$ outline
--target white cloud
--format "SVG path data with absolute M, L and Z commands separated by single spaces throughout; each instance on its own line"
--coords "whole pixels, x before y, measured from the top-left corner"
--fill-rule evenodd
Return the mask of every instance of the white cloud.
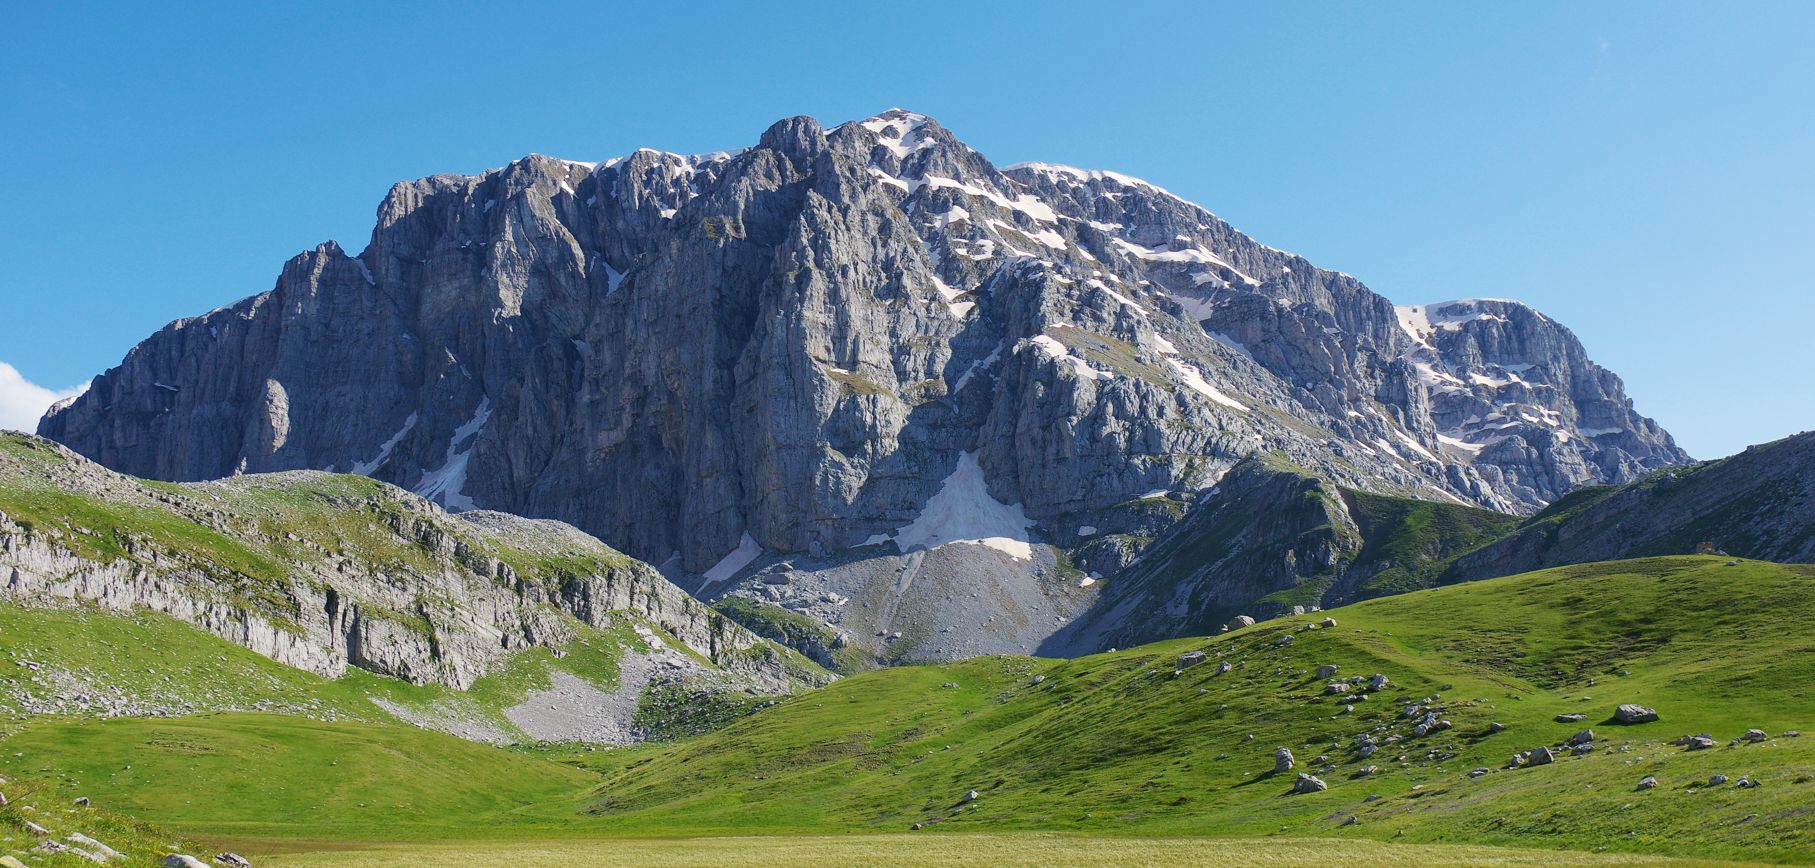
M 28 381 L 11 365 L 0 361 L 0 428 L 29 432 L 35 432 L 39 420 L 51 404 L 59 400 L 81 394 L 88 389 L 88 383 L 60 391 L 45 388 Z

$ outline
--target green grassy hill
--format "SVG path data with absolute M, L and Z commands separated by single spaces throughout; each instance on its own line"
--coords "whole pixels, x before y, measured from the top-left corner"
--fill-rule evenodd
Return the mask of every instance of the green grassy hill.
M 96 802 L 194 836 L 251 836 L 248 848 L 334 850 L 344 842 L 394 838 L 527 839 L 874 832 L 948 837 L 954 833 L 1308 838 L 1665 854 L 1748 860 L 1815 861 L 1815 738 L 1786 734 L 1815 728 L 1815 634 L 1801 627 L 1815 615 L 1815 567 L 1677 557 L 1570 567 L 1383 598 L 1312 616 L 1281 619 L 1213 638 L 1176 640 L 1072 660 L 994 658 L 866 672 L 762 710 L 718 732 L 685 741 L 607 751 L 503 751 L 399 727 L 262 715 L 211 715 L 168 721 L 28 720 L 0 744 L 0 774 L 95 797 Z M 1329 693 L 1316 668 L 1337 665 L 1337 679 L 1385 674 L 1391 683 L 1365 700 Z M 1622 727 L 1607 720 L 1620 702 L 1654 706 L 1662 720 Z M 1547 745 L 1562 756 L 1547 765 L 1507 768 L 1512 754 Z M 1434 710 L 1450 727 L 1415 736 L 1408 705 Z M 1582 728 L 1594 729 L 1593 749 L 1574 757 L 1562 745 Z M 1674 744 L 1680 735 L 1711 733 L 1717 746 L 1693 752 Z M 1327 791 L 1293 795 L 1297 772 L 1317 774 Z M 1273 774 L 1275 750 L 1285 747 L 1298 761 L 1292 773 Z M 1728 744 L 1753 727 L 1769 734 L 1762 743 Z M 1355 747 L 1362 734 L 1380 744 L 1365 760 Z M 1179 670 L 1179 655 L 1198 650 L 1205 661 Z M 196 781 L 233 798 L 196 798 Z M 1327 614 L 1337 626 L 1307 630 Z
M 1323 615 L 1284 619 L 1212 639 L 1184 639 L 1069 661 L 997 658 L 865 674 L 786 703 L 715 735 L 645 756 L 610 774 L 597 793 L 594 812 L 609 827 L 647 831 L 889 829 L 937 821 L 939 832 L 1026 828 L 1131 833 L 1337 836 L 1802 859 L 1815 858 L 1815 740 L 1780 736 L 1815 721 L 1815 635 L 1796 627 L 1815 611 L 1815 567 L 1670 558 L 1568 568 L 1369 601 L 1329 613 L 1339 626 L 1302 632 Z M 1594 752 L 1535 768 L 1505 769 L 1512 753 L 1561 742 L 1588 726 L 1596 731 Z M 1386 674 L 1393 683 L 1361 703 L 1327 695 L 1316 667 L 1337 664 L 1340 676 Z M 1432 704 L 1453 726 L 1430 736 L 1413 737 L 1407 705 Z M 1605 723 L 1617 703 L 1657 707 L 1663 720 L 1629 727 Z M 1362 761 L 1353 744 L 1360 734 L 1402 737 Z M 1296 770 L 1319 773 L 1329 791 L 1292 796 Z M 1671 744 L 1679 735 L 1714 734 L 1722 746 L 1692 753 Z M 1762 779 L 1757 789 L 1702 786 L 1714 773 Z M 1274 751 L 1283 746 L 1297 754 L 1295 774 L 1272 775 Z M 1727 747 L 1727 740 L 1757 726 L 1774 736 L 1766 743 Z M 1200 650 L 1207 660 L 1173 675 L 1179 654 Z M 1554 721 L 1568 712 L 1588 715 L 1581 724 Z M 1657 789 L 1637 790 L 1646 774 L 1659 778 Z

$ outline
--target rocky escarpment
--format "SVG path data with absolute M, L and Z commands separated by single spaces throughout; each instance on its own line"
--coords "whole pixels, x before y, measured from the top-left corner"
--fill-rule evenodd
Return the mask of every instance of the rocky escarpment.
M 1815 563 L 1815 433 L 1806 433 L 1749 448 L 1725 459 L 1662 471 L 1626 485 L 1583 489 L 1531 518 L 1506 537 L 1458 560 L 1445 577 L 1451 581 L 1489 577 L 1575 563 L 1695 552 L 1704 547 L 1734 556 L 1790 563 Z
M 164 612 L 285 664 L 334 677 L 352 666 L 410 681 L 465 687 L 520 649 L 561 645 L 579 624 L 598 626 L 625 613 L 664 631 L 720 666 L 773 693 L 824 679 L 684 593 L 651 569 L 564 525 L 488 513 L 456 518 L 414 495 L 359 477 L 296 472 L 182 486 L 149 484 L 108 471 L 48 441 L 6 434 L 0 441 L 0 593 L 21 600 L 79 600 L 121 610 L 142 607 Z
M 776 602 L 818 612 L 852 639 L 927 636 L 925 648 L 886 655 L 1030 649 L 1090 601 L 1057 549 L 1079 549 L 1084 578 L 1127 562 L 1150 523 L 1103 542 L 1143 502 L 1188 503 L 1248 454 L 1273 451 L 1341 485 L 1531 512 L 1578 484 L 1625 480 L 1685 458 L 1560 327 L 1517 305 L 1481 302 L 1490 318 L 1463 319 L 1447 305 L 1420 322 L 1354 279 L 1252 241 L 1205 210 L 1131 177 L 1038 164 L 999 169 L 928 117 L 897 110 L 828 130 L 806 117 L 777 122 L 750 150 L 690 158 L 648 151 L 594 165 L 533 156 L 476 177 L 439 175 L 395 186 L 381 205 L 370 245 L 355 257 L 330 242 L 287 263 L 273 290 L 161 330 L 42 422 L 41 432 L 119 471 L 178 481 L 311 467 L 364 474 L 416 491 L 453 510 L 482 508 L 567 521 L 710 595 L 765 593 L 750 577 L 783 562 L 823 578 Z M 994 590 L 964 605 L 963 560 L 987 560 Z M 954 544 L 929 573 L 913 555 Z M 977 625 L 1014 628 L 977 645 Z

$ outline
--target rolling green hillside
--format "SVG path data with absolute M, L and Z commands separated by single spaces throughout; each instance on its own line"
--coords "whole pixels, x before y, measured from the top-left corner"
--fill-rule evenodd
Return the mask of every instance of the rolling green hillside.
M 1026 828 L 1130 833 L 1335 836 L 1803 859 L 1815 858 L 1815 740 L 1782 736 L 1815 720 L 1815 634 L 1796 628 L 1815 611 L 1815 568 L 1709 558 L 1672 558 L 1567 568 L 1368 601 L 1329 613 L 1337 627 L 1302 631 L 1324 615 L 1283 619 L 1212 639 L 1177 640 L 1069 661 L 998 658 L 868 673 L 785 703 L 715 735 L 648 755 L 609 775 L 594 797 L 597 818 L 612 828 L 657 831 L 890 830 L 937 822 L 939 832 Z M 1593 752 L 1532 768 L 1505 769 L 1513 753 L 1561 743 L 1585 727 L 1595 731 Z M 1315 668 L 1334 663 L 1339 676 L 1385 674 L 1393 683 L 1364 701 L 1329 695 Z M 1663 720 L 1624 727 L 1606 722 L 1621 702 L 1654 706 Z M 1432 708 L 1453 726 L 1431 735 L 1413 736 L 1410 705 Z M 1671 744 L 1679 735 L 1713 733 L 1720 747 L 1693 753 Z M 1299 770 L 1326 780 L 1328 792 L 1290 794 Z M 1291 774 L 1273 775 L 1275 749 L 1291 748 L 1300 764 Z M 1714 774 L 1761 779 L 1757 789 L 1704 785 Z M 1771 734 L 1766 742 L 1729 747 L 1727 741 L 1756 726 Z M 1354 740 L 1366 733 L 1384 744 L 1362 761 Z M 1176 671 L 1179 654 L 1202 650 L 1205 662 Z M 1659 778 L 1657 789 L 1636 789 L 1647 774 Z M 1587 715 L 1579 724 L 1554 720 L 1570 712 Z
M 1331 838 L 1815 862 L 1815 740 L 1789 734 L 1815 722 L 1815 635 L 1800 627 L 1815 615 L 1815 567 L 1679 557 L 1570 567 L 1377 599 L 1325 613 L 1281 619 L 1213 638 L 1176 640 L 1067 661 L 1002 657 L 866 672 L 762 710 L 718 732 L 668 745 L 508 752 L 393 726 L 330 724 L 274 715 L 213 715 L 169 721 L 28 721 L 0 745 L 0 773 L 64 787 L 188 835 L 254 837 L 277 849 L 335 849 L 332 841 L 403 837 L 521 839 L 873 832 L 942 835 L 960 832 Z M 1325 685 L 1380 673 L 1391 682 L 1363 700 Z M 1661 721 L 1619 726 L 1608 719 L 1621 702 L 1655 707 Z M 1550 764 L 1508 768 L 1514 754 L 1546 746 L 1560 755 Z M 197 800 L 185 784 L 198 779 L 237 797 Z M 1420 736 L 1413 729 L 1427 709 L 1451 725 Z M 1294 795 L 1298 772 L 1318 776 L 1329 789 Z M 1590 728 L 1594 747 L 1572 756 L 1564 742 Z M 1689 751 L 1678 737 L 1708 732 L 1716 746 Z M 1296 755 L 1292 772 L 1273 773 L 1278 748 Z M 446 784 L 469 777 L 500 783 L 479 789 Z M 1179 669 L 1181 655 L 1199 650 L 1204 661 Z M 1365 759 L 1356 746 L 1364 734 L 1378 745 Z M 1765 740 L 1729 743 L 1755 727 Z

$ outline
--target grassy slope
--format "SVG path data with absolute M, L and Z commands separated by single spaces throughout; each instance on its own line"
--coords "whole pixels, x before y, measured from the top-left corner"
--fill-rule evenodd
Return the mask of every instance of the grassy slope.
M 379 569 L 436 573 L 454 566 L 417 540 L 400 534 L 393 527 L 421 520 L 474 553 L 490 555 L 512 566 L 525 581 L 556 586 L 569 576 L 600 573 L 630 565 L 631 559 L 600 543 L 559 543 L 549 550 L 528 550 L 430 509 L 423 501 L 384 483 L 355 475 L 310 473 L 249 476 L 209 483 L 177 484 L 141 480 L 110 473 L 35 437 L 0 431 L 0 511 L 34 532 L 51 535 L 76 553 L 100 561 L 147 561 L 154 551 L 167 567 L 172 562 L 192 565 L 208 574 L 213 590 L 282 621 L 298 614 L 284 589 L 296 563 L 319 563 L 330 553 L 353 558 Z M 70 485 L 61 475 L 83 477 L 82 487 Z
M 1752 563 L 1726 568 L 1720 558 L 1672 558 L 1568 568 L 1366 602 L 1334 612 L 1339 628 L 1301 633 L 1284 649 L 1270 642 L 1312 618 L 1285 619 L 1210 640 L 1179 640 L 1067 662 L 996 658 L 862 675 L 794 700 L 715 735 L 643 757 L 608 775 L 597 808 L 614 831 L 735 832 L 848 828 L 887 830 L 941 817 L 940 830 L 1040 829 L 1185 834 L 1326 834 L 1436 841 L 1815 859 L 1815 737 L 1687 754 L 1666 743 L 1682 733 L 1710 732 L 1725 739 L 1756 725 L 1777 734 L 1815 718 L 1815 682 L 1803 676 L 1815 654 L 1815 635 L 1791 628 L 1815 613 L 1815 568 Z M 1384 722 L 1408 731 L 1395 696 L 1421 697 L 1444 693 L 1452 731 L 1408 741 L 1369 760 L 1383 771 L 1359 780 L 1349 737 Z M 1500 771 L 1513 751 L 1559 742 L 1582 726 L 1551 721 L 1569 710 L 1586 712 L 1603 736 L 1602 751 L 1537 769 Z M 1309 671 L 1328 661 L 1353 674 L 1387 673 L 1396 685 L 1345 715 Z M 1329 793 L 1290 797 L 1288 777 L 1270 776 L 1272 752 L 1283 745 L 1298 753 L 1303 770 L 1322 752 L 1333 758 Z M 1632 727 L 1598 726 L 1620 701 L 1657 705 L 1665 720 Z M 1691 786 L 1715 773 L 1762 775 L 1767 785 L 1753 791 Z M 1212 662 L 1169 677 L 1178 652 L 1209 649 Z M 1633 789 L 1644 774 L 1657 775 L 1664 785 L 1642 794 Z M 983 797 L 961 809 L 959 798 L 974 787 Z M 1229 675 L 1215 675 L 1216 659 L 1236 662 Z M 1465 776 L 1477 765 L 1496 769 L 1478 780 Z M 1490 721 L 1507 724 L 1506 733 L 1487 735 Z
M 595 776 L 581 770 L 415 728 L 347 722 L 327 723 L 277 715 L 230 713 L 179 718 L 76 721 L 33 727 L 7 740 L 0 770 L 53 784 L 67 796 L 88 795 L 101 805 L 217 835 L 255 835 L 304 830 L 338 837 L 391 838 L 456 834 L 475 838 L 504 823 L 521 833 L 572 817 L 576 796 Z M 186 821 L 191 817 L 206 817 L 206 823 Z
M 1366 493 L 1344 488 L 1341 493 L 1364 541 L 1352 567 L 1375 573 L 1349 591 L 1352 599 L 1365 599 L 1435 586 L 1437 577 L 1457 556 L 1501 537 L 1521 524 L 1518 517 L 1469 506 Z
M 519 733 L 502 712 L 534 691 L 547 688 L 556 669 L 574 674 L 604 689 L 616 688 L 619 658 L 625 649 L 644 647 L 626 615 L 606 629 L 576 628 L 579 634 L 561 649 L 561 657 L 542 647 L 522 652 L 463 692 L 437 685 L 418 686 L 351 668 L 339 679 L 327 679 L 281 664 L 164 615 L 142 610 L 127 616 L 89 607 L 43 608 L 0 603 L 0 734 L 34 723 L 31 717 L 8 713 L 24 690 L 40 696 L 78 689 L 100 695 L 126 695 L 172 709 L 192 702 L 197 710 L 270 710 L 322 719 L 393 723 L 397 721 L 372 701 L 377 698 L 412 712 L 458 716 L 514 735 Z M 35 674 L 18 660 L 34 661 L 76 676 L 81 684 L 31 681 Z M 666 637 L 670 647 L 684 647 Z
M 394 727 L 331 726 L 271 716 L 225 715 L 162 722 L 36 723 L 0 745 L 0 759 L 24 753 L 1 772 L 56 782 L 70 777 L 98 800 L 191 834 L 364 838 L 422 835 L 532 837 L 901 831 L 914 822 L 944 819 L 921 835 L 1039 831 L 1147 836 L 1315 836 L 1815 861 L 1815 736 L 1727 748 L 1744 728 L 1808 729 L 1815 714 L 1815 636 L 1797 627 L 1815 614 L 1815 568 L 1685 557 L 1574 567 L 1369 601 L 1335 611 L 1336 629 L 1297 632 L 1310 618 L 1281 619 L 1212 639 L 1184 639 L 1071 661 L 1000 658 L 868 672 L 756 714 L 714 734 L 674 745 L 551 755 L 585 767 L 597 778 L 527 757 Z M 1399 744 L 1370 758 L 1382 771 L 1363 779 L 1349 737 L 1382 724 L 1408 732 L 1397 698 L 1440 693 L 1454 729 Z M 1558 742 L 1583 726 L 1551 721 L 1562 711 L 1583 711 L 1602 739 L 1596 754 L 1520 771 L 1501 768 L 1514 751 Z M 1329 662 L 1346 674 L 1387 673 L 1395 685 L 1346 714 L 1309 670 Z M 1326 793 L 1288 796 L 1289 776 L 1271 776 L 1272 752 L 1290 746 L 1306 770 L 1325 752 L 1335 766 Z M 1619 701 L 1657 706 L 1664 721 L 1623 728 L 1600 723 Z M 489 802 L 457 787 L 443 800 L 411 790 L 420 782 L 481 781 L 498 790 Z M 1723 746 L 1691 754 L 1669 744 L 1678 734 L 1713 732 Z M 1760 789 L 1696 786 L 1714 773 L 1760 777 Z M 1170 677 L 1178 653 L 1206 649 L 1211 661 Z M 240 794 L 233 799 L 196 799 L 192 781 Z M 360 768 L 323 764 L 341 753 L 365 757 Z M 1656 790 L 1634 790 L 1646 773 L 1662 781 Z M 547 789 L 523 797 L 524 781 L 545 781 Z M 973 787 L 983 795 L 966 807 L 958 802 Z M 1477 780 L 1466 775 L 1477 765 L 1495 769 Z M 445 754 L 461 771 L 435 768 Z M 1490 720 L 1509 728 L 1489 736 Z

